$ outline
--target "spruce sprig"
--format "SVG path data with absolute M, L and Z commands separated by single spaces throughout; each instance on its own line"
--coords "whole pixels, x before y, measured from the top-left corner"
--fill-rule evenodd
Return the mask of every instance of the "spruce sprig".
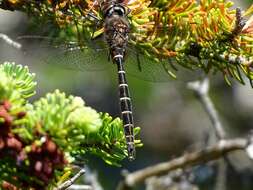
M 104 160 L 108 164 L 120 166 L 120 162 L 127 156 L 125 138 L 124 138 L 122 122 L 118 117 L 114 119 L 106 113 L 99 113 L 90 107 L 86 106 L 84 102 L 80 97 L 68 96 L 58 90 L 43 97 L 33 103 L 29 103 L 28 98 L 35 94 L 35 89 L 36 83 L 34 80 L 35 75 L 30 73 L 27 67 L 6 62 L 0 65 L 0 174 L 0 183 L 3 188 L 10 188 L 14 186 L 23 189 L 33 188 L 38 189 L 44 189 L 55 184 L 60 177 L 66 172 L 71 170 L 71 166 L 77 161 L 80 162 L 80 158 L 85 159 L 87 154 L 92 154 L 97 156 Z M 135 145 L 140 146 L 143 145 L 137 140 Z M 139 128 L 135 128 L 135 133 L 139 133 Z

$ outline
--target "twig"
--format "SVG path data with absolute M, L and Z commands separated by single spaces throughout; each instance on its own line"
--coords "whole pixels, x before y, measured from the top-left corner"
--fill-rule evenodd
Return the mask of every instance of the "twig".
M 208 94 L 209 88 L 209 80 L 210 79 L 206 78 L 202 81 L 197 81 L 188 83 L 188 88 L 194 91 L 199 98 L 210 119 L 212 123 L 216 134 L 219 140 L 225 138 L 225 132 L 219 118 L 216 110 Z
M 146 188 L 146 190 L 157 190 L 164 189 L 162 190 L 168 189 L 173 190 L 171 189 L 190 190 L 196 190 L 196 186 L 192 184 L 191 183 L 188 178 L 190 177 L 185 173 L 185 171 L 181 169 L 179 169 L 172 172 L 171 172 L 167 175 L 159 177 L 155 176 L 149 178 L 145 180 Z
M 224 140 L 219 141 L 218 143 L 203 150 L 191 153 L 187 153 L 184 155 L 180 157 L 167 162 L 157 164 L 126 175 L 123 181 L 119 184 L 117 189 L 119 190 L 123 190 L 130 189 L 136 185 L 143 182 L 146 179 L 152 176 L 162 175 L 179 168 L 185 168 L 190 166 L 194 166 L 200 164 L 205 163 L 209 161 L 219 159 L 217 158 L 223 157 L 224 154 L 238 150 L 242 150 L 246 148 L 248 144 L 248 139 L 239 138 L 238 139 Z
M 91 189 L 98 190 L 103 190 L 103 188 L 99 182 L 98 177 L 96 172 L 92 172 L 89 168 L 86 168 L 86 173 L 85 177 L 83 181 L 87 184 L 88 184 L 93 188 Z
M 250 57 L 245 56 L 241 55 L 227 54 L 223 53 L 225 54 L 219 54 L 215 55 L 214 59 L 215 58 L 218 61 L 228 62 L 229 63 L 235 65 L 251 66 L 253 63 L 253 59 Z
M 248 156 L 252 161 L 253 159 L 253 132 L 251 131 L 249 135 L 249 144 L 247 148 L 246 147 L 246 152 Z
M 242 32 L 243 28 L 245 25 L 246 24 L 242 16 L 242 12 L 240 8 L 236 8 L 236 21 L 234 29 L 232 32 L 231 36 L 228 38 L 230 38 L 230 42 L 231 41 Z
M 8 36 L 6 34 L 0 33 L 0 38 L 4 40 L 7 44 L 17 49 L 20 49 L 22 46 L 20 43 L 16 42 L 13 40 Z
M 227 177 L 226 172 L 227 174 L 227 163 L 225 159 L 220 159 L 218 163 L 218 167 L 217 171 L 218 169 L 216 176 L 216 180 L 214 181 L 216 181 L 215 185 L 214 190 L 226 190 Z
M 226 135 L 216 110 L 213 103 L 208 94 L 209 90 L 209 80 L 210 79 L 206 78 L 202 81 L 199 81 L 188 83 L 188 88 L 193 89 L 202 104 L 208 115 L 211 121 L 217 138 L 220 140 L 224 139 Z M 218 171 L 215 190 L 220 190 L 225 188 L 226 180 L 226 171 L 227 167 L 226 163 L 230 163 L 230 165 L 232 165 L 229 159 L 225 154 L 224 156 L 224 161 L 223 159 L 219 161 L 218 166 Z
M 85 173 L 85 169 L 82 168 L 75 176 L 63 183 L 53 190 L 62 190 L 66 189 L 72 185 L 79 177 Z
M 92 190 L 92 187 L 89 185 L 72 185 L 68 188 L 66 189 L 68 190 Z

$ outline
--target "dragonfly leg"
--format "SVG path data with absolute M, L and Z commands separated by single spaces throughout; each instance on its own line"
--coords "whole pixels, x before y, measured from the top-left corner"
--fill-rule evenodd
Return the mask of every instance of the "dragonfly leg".
M 142 69 L 141 64 L 138 52 L 136 55 L 138 67 L 138 69 L 141 73 Z
M 92 40 L 94 38 L 94 34 L 99 26 L 101 25 L 102 21 L 101 19 L 100 19 L 90 12 L 85 16 L 87 17 L 91 19 L 91 18 L 94 19 L 95 24 L 93 30 L 91 38 L 92 36 Z

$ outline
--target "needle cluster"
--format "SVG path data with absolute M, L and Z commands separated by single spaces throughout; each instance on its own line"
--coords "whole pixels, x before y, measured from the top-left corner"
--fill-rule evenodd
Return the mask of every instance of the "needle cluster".
M 118 165 L 127 156 L 125 139 L 123 131 L 122 121 L 118 118 L 114 119 L 106 113 L 98 113 L 93 109 L 85 105 L 83 101 L 80 97 L 68 96 L 58 90 L 52 93 L 48 93 L 45 97 L 38 100 L 32 104 L 27 99 L 35 94 L 35 90 L 36 82 L 34 82 L 35 75 L 30 73 L 27 67 L 6 62 L 0 65 L 0 188 L 9 189 L 21 188 L 22 189 L 45 189 L 56 184 L 59 181 L 64 180 L 61 176 L 71 175 L 72 171 L 72 165 L 77 162 L 84 164 L 84 159 L 87 159 L 87 154 L 92 154 L 97 156 L 104 160 L 107 164 Z M 139 146 L 142 144 L 137 140 L 135 145 Z M 135 128 L 135 133 L 139 133 L 139 128 Z
M 218 71 L 222 74 L 229 85 L 231 77 L 243 84 L 246 76 L 251 82 L 253 78 L 252 64 L 253 66 L 253 23 L 252 18 L 253 6 L 243 12 L 238 9 L 232 9 L 233 2 L 224 0 L 191 0 L 187 1 L 181 0 L 157 0 L 151 1 L 147 0 L 119 1 L 129 9 L 128 19 L 130 23 L 131 33 L 129 44 L 132 45 L 144 54 L 153 59 L 159 64 L 165 60 L 167 63 L 166 68 L 171 75 L 174 76 L 175 68 L 179 65 L 194 70 L 199 68 L 208 73 L 215 73 Z M 103 16 L 100 9 L 99 1 L 88 0 L 82 1 L 77 0 L 65 1 L 41 1 L 3 0 L 0 4 L 0 8 L 11 10 L 19 10 L 25 12 L 36 20 L 36 27 L 40 23 L 46 24 L 51 23 L 57 30 L 57 35 L 66 39 L 79 41 L 83 45 L 85 45 L 85 39 L 90 39 L 104 33 L 104 29 Z

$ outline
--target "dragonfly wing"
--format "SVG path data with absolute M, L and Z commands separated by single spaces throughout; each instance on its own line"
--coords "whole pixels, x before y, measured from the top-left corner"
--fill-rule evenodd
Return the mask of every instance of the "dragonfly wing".
M 125 59 L 125 65 L 126 71 L 128 74 L 141 79 L 144 80 L 152 82 L 166 82 L 170 81 L 174 79 L 174 75 L 171 71 L 169 58 L 168 60 L 159 60 L 159 61 L 147 56 L 140 52 L 136 51 L 133 51 L 132 49 L 128 51 L 128 54 Z
M 35 42 L 33 37 L 33 39 L 28 39 L 26 43 L 29 47 L 24 50 L 26 53 L 32 52 L 31 54 L 39 58 L 43 62 L 52 65 L 60 66 L 62 68 L 85 71 L 94 71 L 103 70 L 109 67 L 110 61 L 108 55 L 108 50 L 101 41 L 101 43 L 98 43 L 95 41 L 85 46 L 77 42 L 73 42 L 68 41 L 62 42 L 59 40 L 54 39 L 53 41 L 45 39 Z
M 96 71 L 103 70 L 109 67 L 110 65 L 110 60 L 108 59 L 108 55 L 107 50 L 101 49 L 92 49 L 88 47 L 81 47 L 83 48 L 79 49 L 66 50 L 62 52 L 55 54 L 52 56 L 48 56 L 43 60 L 47 63 L 62 66 L 66 67 L 65 68 L 83 71 Z

